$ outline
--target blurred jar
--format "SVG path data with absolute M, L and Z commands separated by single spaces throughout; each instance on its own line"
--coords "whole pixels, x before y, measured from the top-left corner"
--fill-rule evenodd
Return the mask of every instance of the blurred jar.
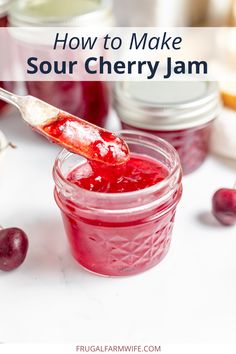
M 230 25 L 229 20 L 231 17 L 230 12 L 231 14 L 232 4 L 234 0 L 208 0 L 209 2 L 208 11 L 207 22 L 207 26 L 216 27 L 224 26 L 228 26 Z
M 122 26 L 140 27 L 145 26 L 197 26 L 202 24 L 206 19 L 209 4 L 209 0 L 171 0 L 171 2 L 164 0 L 114 0 L 114 9 L 117 19 L 118 24 Z
M 10 0 L 0 0 L 0 27 L 7 27 L 8 23 L 8 12 L 10 5 L 12 1 Z M 6 82 L 0 81 L 0 87 L 4 88 L 8 90 L 13 90 L 14 86 L 14 83 L 12 82 Z M 7 106 L 8 108 L 8 104 L 0 100 L 0 115 Z M 1 70 L 5 70 L 3 69 L 2 69 L 4 66 L 4 62 L 3 64 L 1 59 L 1 69 Z M 4 58 L 0 58 L 3 59 L 4 61 Z
M 213 127 L 213 122 L 218 115 L 220 105 L 218 84 L 211 82 L 176 82 L 121 82 L 116 85 L 114 102 L 117 113 L 124 129 L 134 129 L 154 134 L 166 140 L 174 146 L 179 154 L 183 170 L 185 175 L 191 173 L 201 166 L 208 153 L 210 135 Z
M 236 0 L 231 0 L 231 4 L 229 16 L 229 25 L 233 26 L 234 28 L 236 25 Z
M 28 0 L 17 0 L 11 8 L 10 15 L 10 23 L 12 26 L 25 27 L 86 27 L 95 28 L 112 26 L 113 22 L 111 3 L 109 0 L 66 0 L 42 0 L 38 1 Z M 28 93 L 39 98 L 72 114 L 80 117 L 100 126 L 105 125 L 109 109 L 109 87 L 106 82 L 98 81 L 27 81 L 26 86 Z M 37 47 L 34 54 L 35 43 L 31 43 L 31 56 L 37 53 Z M 22 51 L 26 50 L 22 44 Z
M 9 7 L 11 0 L 0 0 L 0 27 L 6 27 L 7 25 L 7 15 Z

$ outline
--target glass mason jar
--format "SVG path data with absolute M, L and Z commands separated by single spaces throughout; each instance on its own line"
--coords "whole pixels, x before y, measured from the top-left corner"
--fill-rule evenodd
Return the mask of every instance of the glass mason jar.
M 119 135 L 126 140 L 132 153 L 144 155 L 162 163 L 169 171 L 168 177 L 164 180 L 151 187 L 133 192 L 121 193 L 99 193 L 85 190 L 67 181 L 67 176 L 74 168 L 84 163 L 84 159 L 80 156 L 72 154 L 65 150 L 60 153 L 54 165 L 55 199 L 62 213 L 65 228 L 74 258 L 85 268 L 95 273 L 110 276 L 126 276 L 140 273 L 158 264 L 165 256 L 170 246 L 171 236 L 177 205 L 180 200 L 182 192 L 182 172 L 178 155 L 174 148 L 164 140 L 146 133 L 138 133 L 134 131 L 121 131 Z
M 199 82 L 194 81 L 190 82 L 120 82 L 115 86 L 114 95 L 114 106 L 121 121 L 123 129 L 136 129 L 154 134 L 166 140 L 174 146 L 179 154 L 184 174 L 188 174 L 196 170 L 203 162 L 207 156 L 209 140 L 214 120 L 218 116 L 220 105 L 220 99 L 219 90 L 217 84 L 213 82 Z
M 113 22 L 111 2 L 108 0 L 67 0 L 66 2 L 62 0 L 43 0 L 34 2 L 29 0 L 17 0 L 11 8 L 10 15 L 10 22 L 11 26 L 28 27 L 93 27 L 97 28 L 100 26 L 107 27 L 112 26 Z M 76 116 L 79 116 L 95 124 L 103 127 L 105 125 L 110 103 L 109 96 L 109 87 L 107 83 L 102 81 L 59 81 L 55 82 L 51 81 L 26 81 L 26 88 L 29 94 L 35 96 Z M 35 43 L 32 42 L 30 53 L 34 54 Z M 22 44 L 22 51 L 26 50 Z M 37 48 L 35 48 L 35 55 L 37 52 Z
M 7 27 L 8 23 L 8 13 L 9 7 L 12 1 L 10 0 L 0 0 L 0 27 Z M 14 83 L 12 82 L 0 81 L 0 87 L 2 87 L 8 90 L 12 91 L 14 87 Z M 0 101 L 0 114 L 2 113 L 3 109 L 7 107 L 9 105 L 1 100 Z

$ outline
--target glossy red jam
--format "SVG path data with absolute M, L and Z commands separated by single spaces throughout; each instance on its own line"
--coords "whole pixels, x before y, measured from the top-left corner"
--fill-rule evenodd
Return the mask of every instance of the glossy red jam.
M 143 141 L 139 141 L 140 137 L 134 133 L 135 140 L 130 138 L 131 159 L 121 167 L 109 167 L 87 162 L 74 155 L 63 151 L 54 165 L 54 179 L 56 184 L 55 193 L 55 199 L 60 209 L 73 256 L 82 266 L 91 271 L 102 275 L 115 276 L 126 276 L 140 273 L 158 264 L 164 257 L 169 249 L 176 210 L 182 192 L 181 177 L 181 170 L 177 154 L 171 146 L 164 141 L 160 141 L 160 145 L 164 150 L 166 146 L 170 154 L 166 153 L 166 160 L 159 161 L 158 143 L 153 145 L 153 149 Z
M 173 210 L 159 218 L 158 223 L 154 215 L 158 212 L 165 211 L 166 206 L 163 205 L 150 213 L 142 211 L 138 220 L 131 215 L 129 217 L 125 216 L 119 220 L 119 218 L 106 216 L 105 220 L 97 219 L 96 216 L 92 222 L 82 218 L 73 219 L 67 214 L 63 213 L 63 218 L 65 226 L 71 245 L 73 254 L 80 264 L 94 272 L 107 275 L 129 275 L 138 273 L 148 268 L 161 261 L 166 253 L 169 246 L 175 211 Z M 80 187 L 94 191 L 106 193 L 117 193 L 132 192 L 152 186 L 164 180 L 169 174 L 165 166 L 151 159 L 137 155 L 133 155 L 128 163 L 121 168 L 113 169 L 99 166 L 91 167 L 91 164 L 86 163 L 78 167 L 67 176 L 68 181 Z M 69 200 L 64 201 L 69 204 Z
M 40 99 L 73 115 L 78 116 L 96 125 L 103 127 L 105 126 L 109 108 L 109 90 L 106 82 L 96 81 L 92 82 L 53 82 L 49 81 L 39 82 L 26 82 L 26 87 L 29 94 L 39 98 Z
M 91 160 L 96 161 L 115 166 L 123 163 L 129 159 L 129 150 L 124 140 L 112 133 L 89 123 L 79 118 L 63 112 L 60 112 L 56 117 L 51 119 L 45 125 L 37 127 L 37 130 L 48 138 L 52 142 L 59 144 L 68 150 L 74 153 L 79 154 Z
M 204 125 L 198 127 L 181 130 L 177 130 L 169 131 L 147 130 L 141 129 L 143 131 L 154 134 L 159 137 L 169 142 L 176 149 L 179 154 L 184 175 L 190 174 L 200 167 L 206 158 L 208 154 L 209 141 L 210 135 L 212 128 L 212 121 Z M 124 123 L 121 124 L 124 129 L 131 129 L 140 130 Z
M 156 184 L 168 177 L 168 171 L 164 165 L 145 157 L 133 155 L 127 163 L 120 166 L 107 166 L 100 163 L 88 162 L 76 168 L 67 177 L 68 181 L 80 187 L 94 192 L 111 193 L 120 193 L 131 192 L 144 189 Z

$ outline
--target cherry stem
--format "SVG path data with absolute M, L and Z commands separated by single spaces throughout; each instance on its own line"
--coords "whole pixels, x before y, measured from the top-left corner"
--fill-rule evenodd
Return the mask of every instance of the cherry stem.
M 9 142 L 7 146 L 8 147 L 12 147 L 10 148 L 15 149 L 18 147 L 16 145 L 10 142 Z
M 11 149 L 15 149 L 18 147 L 16 145 L 10 142 L 9 143 L 8 142 L 6 146 L 1 149 L 4 150 L 5 150 L 9 147 L 13 148 Z

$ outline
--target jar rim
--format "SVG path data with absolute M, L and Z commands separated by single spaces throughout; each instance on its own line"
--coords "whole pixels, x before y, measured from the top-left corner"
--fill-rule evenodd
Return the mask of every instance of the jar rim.
M 164 130 L 166 131 L 192 128 L 203 125 L 215 119 L 219 113 L 221 107 L 219 89 L 216 82 L 208 82 L 195 81 L 191 82 L 117 82 L 114 89 L 114 105 L 118 115 L 122 122 L 137 128 L 155 130 Z M 186 99 L 180 98 L 176 99 L 181 91 L 181 87 L 186 89 L 185 85 L 189 85 L 188 91 L 191 87 L 199 89 L 199 93 L 191 96 L 187 92 Z M 153 99 L 148 101 L 143 98 L 143 84 L 152 91 L 152 95 L 155 95 Z M 163 84 L 166 91 L 166 102 L 157 99 L 157 93 L 161 91 Z M 167 91 L 169 86 L 170 92 Z M 174 99 L 171 102 L 170 98 Z
M 71 182 L 62 174 L 60 166 L 60 162 L 63 163 L 62 159 L 64 160 L 70 156 L 73 156 L 74 154 L 64 149 L 60 152 L 55 161 L 53 169 L 53 175 L 56 185 L 59 180 L 63 184 L 70 186 L 73 190 L 82 192 L 86 196 L 95 198 L 104 199 L 118 199 L 122 200 L 123 198 L 132 197 L 140 197 L 146 194 L 151 194 L 164 187 L 168 185 L 175 175 L 176 175 L 179 171 L 182 177 L 182 172 L 180 160 L 178 153 L 172 145 L 163 139 L 148 133 L 129 130 L 121 130 L 116 133 L 120 135 L 125 134 L 131 136 L 137 136 L 145 138 L 150 139 L 154 142 L 162 143 L 167 148 L 174 159 L 175 163 L 169 175 L 163 180 L 159 182 L 152 186 L 139 190 L 130 192 L 118 193 L 112 193 L 96 192 L 87 190 L 78 186 Z
M 29 27 L 33 26 L 38 27 L 42 26 L 51 27 L 55 26 L 66 27 L 86 27 L 91 25 L 105 27 L 111 27 L 113 24 L 112 5 L 109 0 L 100 0 L 96 8 L 90 11 L 75 15 L 73 14 L 65 16 L 36 16 L 24 14 L 22 11 L 19 11 L 19 5 L 14 2 L 10 8 L 9 16 L 11 25 L 17 27 Z

